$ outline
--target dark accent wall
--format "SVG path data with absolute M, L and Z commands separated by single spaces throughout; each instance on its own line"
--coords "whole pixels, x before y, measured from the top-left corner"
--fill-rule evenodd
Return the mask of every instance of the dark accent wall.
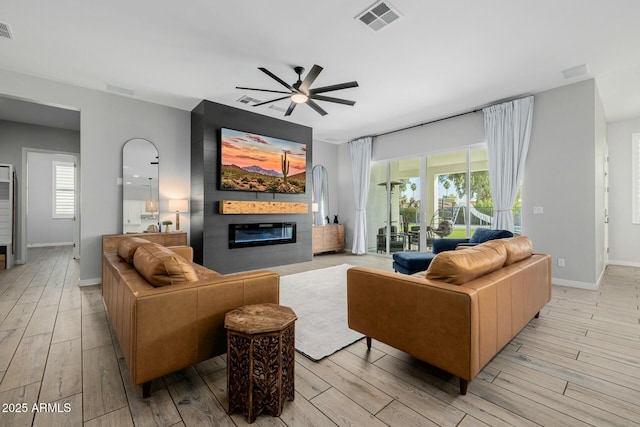
M 312 214 L 305 214 L 222 215 L 218 213 L 220 200 L 244 200 L 305 202 L 310 206 L 311 200 L 312 128 L 269 117 L 205 100 L 192 110 L 191 125 L 191 244 L 194 249 L 194 261 L 209 268 L 224 274 L 312 260 Z M 288 194 L 235 191 L 223 191 L 219 189 L 219 165 L 220 131 L 223 127 L 306 144 L 307 154 L 306 183 L 306 194 Z M 256 223 L 261 222 L 297 222 L 297 242 L 292 244 L 232 249 L 228 249 L 228 225 L 234 223 Z

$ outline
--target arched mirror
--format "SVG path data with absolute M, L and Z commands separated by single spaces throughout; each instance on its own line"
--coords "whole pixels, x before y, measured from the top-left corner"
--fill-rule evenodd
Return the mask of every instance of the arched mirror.
M 321 165 L 315 165 L 312 170 L 313 203 L 314 225 L 323 225 L 327 224 L 327 218 L 329 215 L 329 205 L 328 182 L 328 174 L 325 167 Z
M 144 139 L 136 138 L 128 141 L 124 144 L 122 152 L 123 158 L 123 233 L 134 233 L 158 231 L 159 197 L 159 162 L 158 151 L 154 144 Z

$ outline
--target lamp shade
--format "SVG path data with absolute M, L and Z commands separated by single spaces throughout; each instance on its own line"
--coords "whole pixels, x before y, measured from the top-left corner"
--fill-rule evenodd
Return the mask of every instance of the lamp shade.
M 171 199 L 173 200 L 169 200 L 169 211 L 170 211 L 188 212 L 188 200 L 186 199 Z
M 158 201 L 149 199 L 149 200 L 146 201 L 145 206 L 145 212 L 157 212 L 158 210 Z

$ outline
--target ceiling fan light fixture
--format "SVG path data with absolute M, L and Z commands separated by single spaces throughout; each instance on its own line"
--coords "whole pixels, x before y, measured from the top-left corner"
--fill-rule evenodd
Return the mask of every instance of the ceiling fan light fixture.
M 304 103 L 308 101 L 308 96 L 302 93 L 296 93 L 291 96 L 291 101 L 299 104 L 300 103 Z

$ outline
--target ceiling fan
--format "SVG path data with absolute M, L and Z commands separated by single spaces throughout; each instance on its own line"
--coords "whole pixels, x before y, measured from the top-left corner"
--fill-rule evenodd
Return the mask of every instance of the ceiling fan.
M 298 75 L 298 81 L 290 85 L 265 68 L 261 67 L 257 68 L 288 89 L 289 92 L 266 89 L 262 89 L 243 87 L 236 87 L 237 89 L 258 91 L 274 93 L 287 94 L 285 96 L 256 104 L 253 106 L 255 107 L 282 100 L 289 98 L 291 102 L 284 116 L 289 116 L 298 104 L 304 103 L 321 115 L 324 116 L 328 113 L 313 100 L 330 102 L 353 106 L 355 101 L 321 95 L 323 93 L 355 87 L 359 84 L 355 81 L 327 86 L 311 89 L 310 87 L 324 68 L 315 64 L 302 81 L 301 76 L 305 70 L 302 66 L 297 66 L 293 68 Z

